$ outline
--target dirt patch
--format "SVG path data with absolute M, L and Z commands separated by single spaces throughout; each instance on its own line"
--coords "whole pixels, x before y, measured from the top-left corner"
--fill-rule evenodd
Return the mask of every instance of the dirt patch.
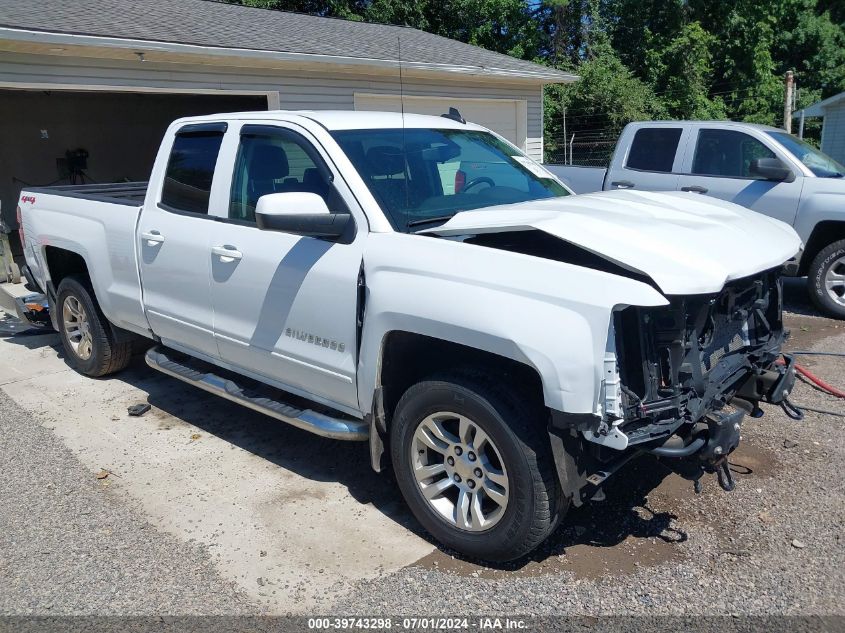
M 563 556 L 559 557 L 559 569 L 572 572 L 577 578 L 594 579 L 608 575 L 630 574 L 644 567 L 652 567 L 672 561 L 678 561 L 684 557 L 674 541 L 655 538 L 645 540 L 630 536 L 621 543 L 615 546 L 603 548 L 587 545 L 578 545 L 568 548 Z
M 815 344 L 829 337 L 845 333 L 845 323 L 837 320 L 816 316 L 793 314 L 784 314 L 784 325 L 791 330 L 791 335 L 785 346 L 786 350 L 805 350 L 812 349 Z
M 738 486 L 744 478 L 773 478 L 782 466 L 776 454 L 772 451 L 745 440 L 743 440 L 735 452 L 730 455 L 729 460 L 731 469 Z
M 288 504 L 311 499 L 322 500 L 327 498 L 325 491 L 317 489 L 312 490 L 292 490 L 276 496 L 273 504 Z
M 434 569 L 459 576 L 468 576 L 492 579 L 506 577 L 531 577 L 569 572 L 579 578 L 592 579 L 607 575 L 629 574 L 641 568 L 681 559 L 684 555 L 678 545 L 687 540 L 687 533 L 676 522 L 678 517 L 668 510 L 672 507 L 668 502 L 652 503 L 652 494 L 661 489 L 664 499 L 678 495 L 683 485 L 691 492 L 691 485 L 672 474 L 654 459 L 645 458 L 634 460 L 624 467 L 606 487 L 606 501 L 571 509 L 561 526 L 536 550 L 522 559 L 492 567 L 461 558 L 451 552 L 438 550 L 416 562 L 412 567 Z
M 703 495 L 695 495 L 692 482 L 672 473 L 652 458 L 644 457 L 629 463 L 607 486 L 605 502 L 590 504 L 570 511 L 561 527 L 535 552 L 520 560 L 496 566 L 491 566 L 464 559 L 449 552 L 437 550 L 410 566 L 466 577 L 493 579 L 505 577 L 532 577 L 569 572 L 580 578 L 591 580 L 609 575 L 631 574 L 641 569 L 681 560 L 685 557 L 682 545 L 692 527 L 709 526 L 711 537 L 728 539 L 727 528 L 722 517 L 711 509 L 713 496 L 729 494 L 719 488 L 714 475 L 705 475 Z M 749 485 L 755 479 L 773 477 L 781 463 L 772 451 L 744 440 L 729 460 L 738 486 Z
M 141 416 L 137 417 L 128 416 L 128 414 L 124 413 L 124 418 L 129 421 L 135 421 L 139 423 L 152 424 L 156 424 L 156 430 L 165 431 L 175 428 L 179 428 L 183 429 L 190 426 L 178 417 L 156 407 L 153 407 Z M 134 402 L 130 404 L 138 404 Z
M 490 579 L 521 577 L 533 577 L 570 572 L 577 578 L 594 579 L 607 575 L 631 574 L 643 567 L 650 567 L 684 558 L 672 542 L 655 539 L 644 541 L 630 535 L 618 545 L 605 547 L 581 543 L 565 547 L 560 553 L 540 560 L 530 560 L 514 570 L 507 565 L 500 568 L 489 567 L 458 558 L 438 550 L 421 559 L 410 567 L 434 570 L 457 576 Z M 575 530 L 569 529 L 564 531 L 582 532 L 577 525 Z

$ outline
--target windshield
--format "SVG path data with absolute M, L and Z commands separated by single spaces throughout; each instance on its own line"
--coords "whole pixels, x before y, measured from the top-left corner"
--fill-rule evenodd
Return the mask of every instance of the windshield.
M 841 178 L 845 172 L 845 167 L 830 157 L 815 148 L 811 145 L 786 132 L 768 132 L 768 134 L 777 140 L 794 156 L 813 172 L 817 177 L 834 178 Z
M 569 191 L 541 167 L 492 134 L 473 130 L 421 129 L 408 128 L 335 131 L 332 135 L 349 158 L 397 230 L 411 232 L 424 229 L 446 221 L 458 212 L 499 205 L 568 195 Z

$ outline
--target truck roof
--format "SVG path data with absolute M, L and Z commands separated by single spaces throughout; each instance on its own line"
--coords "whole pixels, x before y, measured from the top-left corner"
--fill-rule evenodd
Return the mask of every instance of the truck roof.
M 783 128 L 778 128 L 771 126 L 762 124 L 725 120 L 662 120 L 658 121 L 643 121 L 633 122 L 628 125 L 635 127 L 642 127 L 647 126 L 651 127 L 660 126 L 675 126 L 680 125 L 718 127 L 750 127 L 762 130 L 783 132 Z
M 329 110 L 277 110 L 272 111 L 238 112 L 180 118 L 176 123 L 185 123 L 215 121 L 252 120 L 267 120 L 290 121 L 302 118 L 313 120 L 329 130 L 386 129 L 419 128 L 487 130 L 486 128 L 470 122 L 463 124 L 452 119 L 439 116 L 425 115 L 407 113 L 403 115 L 396 112 Z

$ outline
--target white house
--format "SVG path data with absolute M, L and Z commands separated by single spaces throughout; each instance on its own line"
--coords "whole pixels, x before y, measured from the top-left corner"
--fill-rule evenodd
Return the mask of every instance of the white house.
M 5 220 L 12 226 L 16 199 L 22 183 L 37 185 L 68 181 L 68 160 L 84 156 L 84 181 L 146 180 L 162 132 L 172 119 L 186 115 L 225 111 L 270 109 L 345 109 L 398 111 L 402 93 L 407 112 L 441 114 L 456 106 L 465 118 L 496 130 L 537 159 L 543 159 L 542 85 L 576 80 L 573 75 L 409 28 L 325 18 L 198 0 L 0 0 L 0 199 Z
M 823 117 L 821 144 L 821 150 L 828 155 L 839 162 L 845 165 L 845 91 L 796 112 L 794 116 L 800 119 L 808 117 Z

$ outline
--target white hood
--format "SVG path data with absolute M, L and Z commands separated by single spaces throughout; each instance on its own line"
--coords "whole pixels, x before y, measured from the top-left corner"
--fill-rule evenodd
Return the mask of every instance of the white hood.
M 626 268 L 648 275 L 665 294 L 699 294 L 719 292 L 727 281 L 745 277 L 780 265 L 796 254 L 801 246 L 800 238 L 789 225 L 731 203 L 697 194 L 676 192 L 664 193 L 625 190 L 604 192 L 506 205 L 459 213 L 443 225 L 421 232 L 447 236 L 536 229 L 546 232 L 601 256 Z

